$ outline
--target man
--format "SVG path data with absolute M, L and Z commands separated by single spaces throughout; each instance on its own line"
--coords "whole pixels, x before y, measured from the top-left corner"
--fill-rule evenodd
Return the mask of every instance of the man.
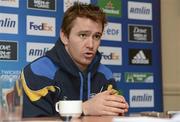
M 46 53 L 46 55 L 34 61 L 25 67 L 21 75 L 21 80 L 23 88 L 24 93 L 23 98 L 23 117 L 48 116 L 53 116 L 57 114 L 55 110 L 55 103 L 60 100 L 64 99 L 71 100 L 79 100 L 79 99 L 83 101 L 83 115 L 122 115 L 128 111 L 128 105 L 123 96 L 115 95 L 115 89 L 107 90 L 108 85 L 112 85 L 114 89 L 116 87 L 115 82 L 112 77 L 112 72 L 108 68 L 101 64 L 100 65 L 101 54 L 97 51 L 101 41 L 100 41 L 106 22 L 106 17 L 101 9 L 93 5 L 87 5 L 76 3 L 65 12 L 63 20 L 60 34 L 60 38 L 52 49 Z

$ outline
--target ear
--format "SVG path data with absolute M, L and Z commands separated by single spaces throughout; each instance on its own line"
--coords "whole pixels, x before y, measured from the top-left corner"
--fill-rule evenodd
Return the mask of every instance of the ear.
M 65 46 L 66 45 L 68 44 L 68 39 L 64 32 L 60 31 L 60 36 L 61 40 Z

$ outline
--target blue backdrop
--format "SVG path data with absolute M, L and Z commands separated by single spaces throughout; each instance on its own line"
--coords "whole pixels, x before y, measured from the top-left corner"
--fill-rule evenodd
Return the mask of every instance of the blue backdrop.
M 119 89 L 127 100 L 130 106 L 129 112 L 152 111 L 163 111 L 161 63 L 160 26 L 160 0 L 80 0 L 78 1 L 89 3 L 90 2 L 99 6 L 107 13 L 109 22 L 105 29 L 101 46 L 99 50 L 102 54 L 102 63 L 108 66 L 113 71 L 113 75 L 116 80 Z M 4 106 L 5 102 L 2 94 L 5 94 L 11 87 L 18 76 L 22 68 L 29 62 L 41 56 L 54 45 L 59 36 L 60 27 L 64 11 L 77 0 L 22 0 L 6 1 L 0 0 L 0 90 L 1 94 L 0 95 L 1 107 Z

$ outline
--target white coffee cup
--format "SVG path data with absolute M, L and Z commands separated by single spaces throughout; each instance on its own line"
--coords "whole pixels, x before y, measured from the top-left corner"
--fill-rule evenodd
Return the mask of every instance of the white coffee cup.
M 82 113 L 82 101 L 80 100 L 59 100 L 61 101 L 57 102 L 55 106 L 56 110 L 60 115 L 60 116 L 65 117 L 71 117 L 69 116 L 74 117 L 80 117 Z

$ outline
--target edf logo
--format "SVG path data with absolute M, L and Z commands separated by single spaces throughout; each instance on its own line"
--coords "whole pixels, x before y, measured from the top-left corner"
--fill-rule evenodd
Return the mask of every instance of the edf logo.
M 121 41 L 122 39 L 122 29 L 121 24 L 117 23 L 108 23 L 108 24 L 105 28 L 103 33 L 102 40 L 108 40 L 117 41 Z
M 51 17 L 47 17 L 33 16 L 27 16 L 27 24 L 26 22 L 27 26 L 26 24 L 27 31 L 27 35 L 32 35 L 47 36 L 51 36 L 55 37 L 56 36 L 55 31 L 56 33 L 55 22 L 55 18 Z
M 108 28 L 107 30 L 107 34 L 110 35 L 118 35 L 119 34 L 119 30 L 118 29 Z

